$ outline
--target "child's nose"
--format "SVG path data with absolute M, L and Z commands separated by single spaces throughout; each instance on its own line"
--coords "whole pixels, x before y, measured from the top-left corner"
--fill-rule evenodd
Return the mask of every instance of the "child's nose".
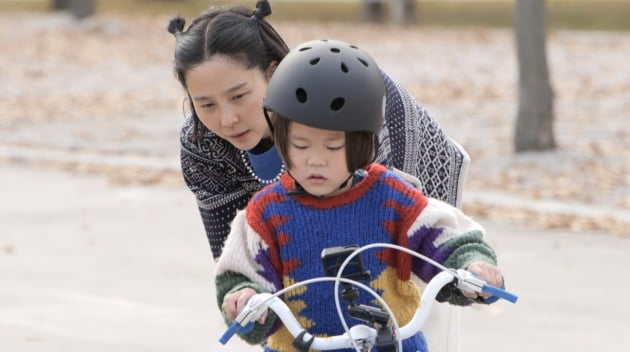
M 308 159 L 308 165 L 311 166 L 322 166 L 326 164 L 326 160 L 317 154 L 312 154 Z

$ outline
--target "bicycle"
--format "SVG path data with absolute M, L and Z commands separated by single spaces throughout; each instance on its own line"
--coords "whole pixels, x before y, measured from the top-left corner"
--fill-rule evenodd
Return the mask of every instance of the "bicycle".
M 333 350 L 353 347 L 356 351 L 365 352 L 374 349 L 379 352 L 390 351 L 402 351 L 402 341 L 412 336 L 421 330 L 436 299 L 442 302 L 447 300 L 456 291 L 476 293 L 487 293 L 492 295 L 487 302 L 492 303 L 499 299 L 504 299 L 515 304 L 518 299 L 516 295 L 501 288 L 489 285 L 474 274 L 465 270 L 447 268 L 425 256 L 400 246 L 384 243 L 376 243 L 361 247 L 355 246 L 326 248 L 322 252 L 322 262 L 327 276 L 302 281 L 274 293 L 260 293 L 252 296 L 231 325 L 218 341 L 225 345 L 235 333 L 246 333 L 252 329 L 254 324 L 268 309 L 272 309 L 287 329 L 295 337 L 293 345 L 298 351 L 319 350 Z M 400 250 L 426 261 L 442 270 L 430 280 L 422 293 L 421 304 L 410 321 L 405 326 L 399 326 L 393 313 L 385 301 L 368 286 L 358 281 L 369 278 L 369 272 L 364 271 L 360 253 L 368 249 L 385 247 Z M 317 337 L 309 334 L 299 323 L 289 308 L 278 296 L 296 287 L 321 281 L 335 281 L 334 292 L 339 292 L 339 284 L 344 284 L 342 298 L 349 303 L 348 312 L 351 317 L 370 323 L 372 327 L 365 324 L 358 324 L 349 328 L 344 319 L 339 300 L 339 295 L 335 295 L 335 303 L 340 319 L 345 330 L 345 334 L 323 337 Z M 374 297 L 384 309 L 352 303 L 359 296 L 356 287 L 363 289 Z

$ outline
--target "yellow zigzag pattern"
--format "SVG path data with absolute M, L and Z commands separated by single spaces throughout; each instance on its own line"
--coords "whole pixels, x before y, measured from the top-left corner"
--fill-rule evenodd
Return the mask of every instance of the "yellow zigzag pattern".
M 306 292 L 308 286 L 300 286 L 285 293 L 285 301 L 290 309 L 296 317 L 298 321 L 304 328 L 308 329 L 314 326 L 315 322 L 300 315 L 301 311 L 306 307 L 306 303 L 302 300 L 297 299 L 291 300 L 292 297 L 300 296 Z M 275 333 L 268 338 L 268 346 L 273 349 L 283 352 L 290 352 L 293 350 L 289 349 L 294 339 L 294 338 L 286 328 L 283 326 Z M 296 283 L 294 280 L 287 276 L 283 276 L 283 282 L 285 288 Z
M 391 267 L 387 267 L 376 279 L 370 282 L 370 286 L 379 292 L 383 293 L 382 297 L 389 306 L 397 319 L 399 326 L 403 326 L 410 321 L 417 308 L 420 304 L 420 290 L 418 286 L 411 281 L 401 281 L 398 276 L 395 269 Z M 375 298 L 372 302 L 376 305 L 381 306 Z

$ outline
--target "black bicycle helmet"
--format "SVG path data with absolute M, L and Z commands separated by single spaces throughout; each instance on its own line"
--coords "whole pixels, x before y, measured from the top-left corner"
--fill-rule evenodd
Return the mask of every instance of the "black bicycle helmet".
M 358 131 L 367 131 L 378 134 L 383 122 L 384 100 L 384 81 L 380 70 L 374 60 L 364 51 L 353 45 L 338 40 L 317 40 L 304 43 L 289 52 L 277 67 L 269 83 L 263 106 L 287 119 L 317 128 L 349 132 Z

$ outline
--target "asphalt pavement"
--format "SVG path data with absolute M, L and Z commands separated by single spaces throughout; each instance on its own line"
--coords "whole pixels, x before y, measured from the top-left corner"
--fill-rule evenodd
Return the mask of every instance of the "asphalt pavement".
M 0 331 L 1 350 L 13 352 L 48 351 L 129 351 L 236 351 L 259 350 L 234 339 L 225 347 L 218 340 L 224 328 L 215 303 L 212 281 L 213 263 L 193 197 L 183 185 L 125 186 L 111 184 L 103 177 L 72 174 L 47 168 L 1 162 L 0 167 Z M 627 350 L 630 346 L 628 334 L 630 309 L 625 300 L 629 286 L 624 273 L 630 262 L 630 239 L 602 233 L 582 233 L 542 230 L 478 219 L 487 228 L 490 240 L 499 253 L 499 260 L 509 289 L 519 295 L 518 304 L 501 302 L 488 307 L 464 308 L 462 315 L 462 351 L 558 351 Z

